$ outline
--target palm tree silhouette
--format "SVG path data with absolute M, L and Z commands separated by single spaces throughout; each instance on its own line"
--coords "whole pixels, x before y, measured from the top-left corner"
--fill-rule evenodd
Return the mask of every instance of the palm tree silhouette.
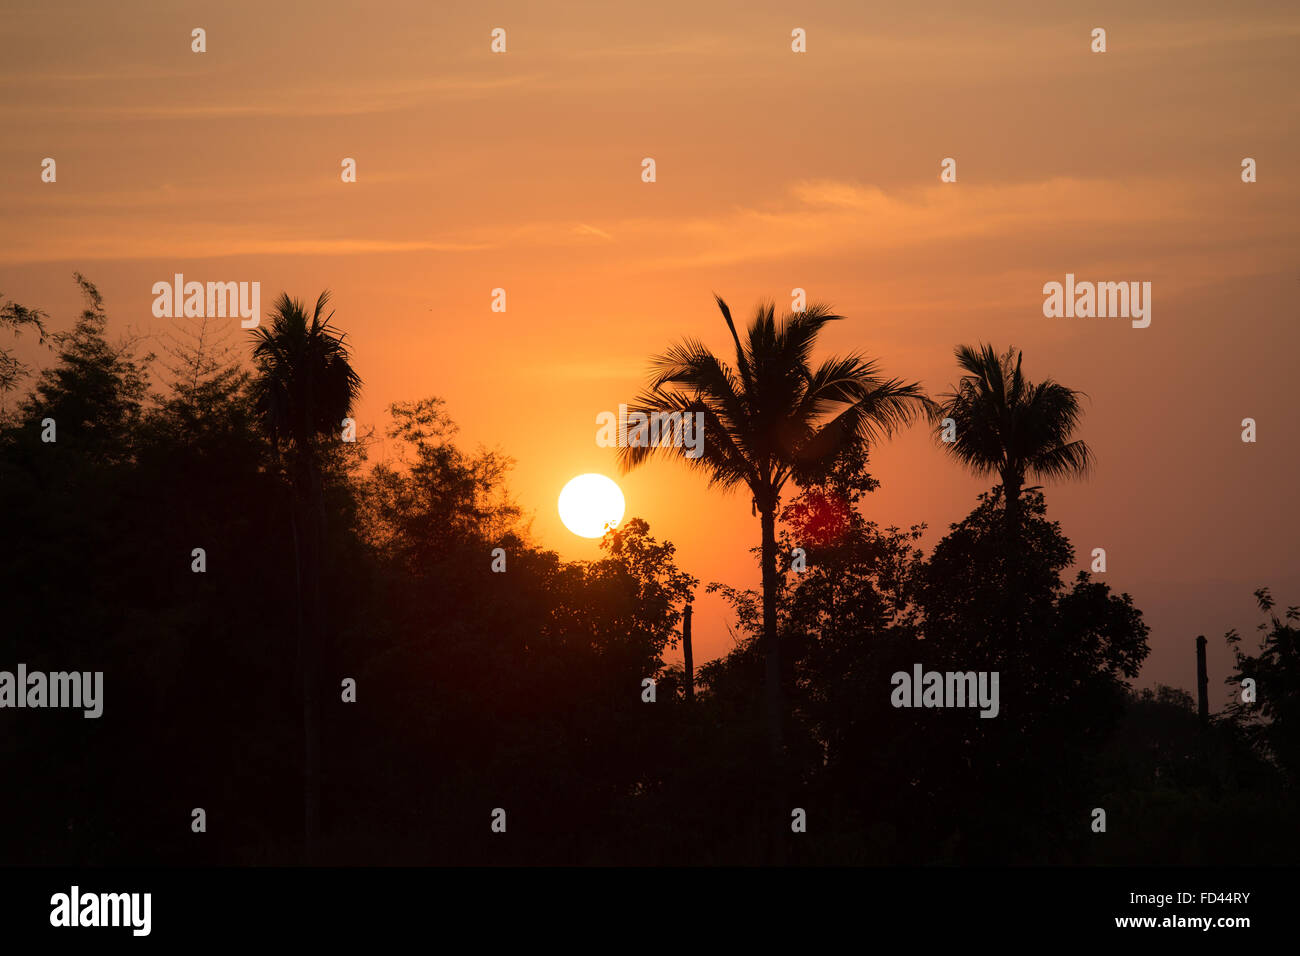
M 956 428 L 953 442 L 942 442 L 949 452 L 978 475 L 999 474 L 1003 488 L 1008 535 L 1014 536 L 1019 526 L 1020 497 L 1027 474 L 1043 479 L 1065 479 L 1085 476 L 1092 466 L 1093 457 L 1085 441 L 1069 439 L 1081 419 L 1080 397 L 1084 394 L 1049 380 L 1035 384 L 1026 380 L 1021 371 L 1022 353 L 1012 347 L 999 357 L 990 344 L 975 348 L 963 345 L 954 350 L 960 367 L 967 372 L 952 392 L 944 394 L 936 417 L 951 418 Z
M 714 295 L 736 346 L 734 369 L 695 339 L 687 339 L 654 359 L 648 389 L 638 396 L 629 413 L 703 415 L 704 430 L 699 457 L 690 457 L 685 449 L 662 441 L 656 446 L 622 446 L 617 455 L 624 474 L 659 450 L 707 474 L 710 487 L 732 488 L 744 483 L 752 493 L 752 507 L 761 518 L 761 555 L 767 720 L 774 758 L 779 762 L 783 744 L 783 713 L 780 654 L 776 621 L 777 572 L 775 522 L 783 488 L 792 478 L 797 482 L 824 473 L 839 455 L 854 446 L 867 446 L 931 409 L 919 385 L 881 377 L 875 362 L 857 354 L 827 359 L 814 370 L 809 362 L 818 334 L 828 322 L 842 319 L 821 304 L 776 320 L 773 304 L 759 305 L 743 345 L 726 302 Z
M 320 294 L 310 319 L 302 303 L 282 293 L 272 307 L 270 326 L 254 329 L 253 359 L 258 371 L 252 384 L 257 408 L 279 463 L 286 464 L 290 482 L 290 516 L 294 542 L 298 601 L 298 648 L 303 683 L 304 729 L 304 844 L 308 863 L 314 860 L 319 835 L 320 815 L 319 703 L 318 698 L 321 633 L 320 570 L 324 531 L 324 509 L 320 438 L 342 427 L 360 390 L 361 380 L 351 366 L 343 335 L 329 325 L 332 315 L 321 318 L 330 296 L 328 290 Z

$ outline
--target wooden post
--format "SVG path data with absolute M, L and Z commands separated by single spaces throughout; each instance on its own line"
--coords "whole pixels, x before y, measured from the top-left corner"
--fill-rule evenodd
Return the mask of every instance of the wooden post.
M 686 686 L 686 694 L 688 703 L 693 703 L 694 697 L 693 660 L 691 631 L 692 619 L 692 605 L 688 602 L 685 607 L 682 632 L 683 640 L 684 663 Z
M 1206 657 L 1206 639 L 1203 635 L 1197 637 L 1196 643 L 1199 714 L 1202 724 L 1207 724 L 1209 719 L 1208 696 L 1208 679 Z

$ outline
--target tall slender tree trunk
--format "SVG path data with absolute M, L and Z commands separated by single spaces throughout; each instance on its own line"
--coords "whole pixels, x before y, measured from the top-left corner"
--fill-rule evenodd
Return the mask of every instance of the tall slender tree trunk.
M 294 548 L 297 631 L 297 663 L 302 692 L 304 760 L 303 784 L 304 818 L 303 841 L 303 863 L 310 863 L 315 853 L 314 822 L 316 813 L 312 796 L 311 775 L 308 768 L 312 761 L 310 741 L 312 736 L 311 703 L 312 696 L 307 678 L 310 638 L 306 619 L 307 591 L 306 580 L 309 575 L 306 569 L 308 545 L 305 541 L 303 516 L 298 489 L 291 483 L 289 504 L 293 549 Z
M 777 581 L 775 523 L 775 507 L 764 505 L 761 511 L 762 543 L 762 591 L 765 658 L 766 708 L 768 727 L 774 762 L 779 765 L 784 745 L 780 650 L 776 614 Z
M 1005 618 L 1008 631 L 1007 638 L 1014 643 L 1019 639 L 1022 607 L 1022 573 L 1024 554 L 1021 548 L 1022 507 L 1021 502 L 1022 478 L 1013 475 L 1004 478 L 1003 492 L 1005 497 L 1006 537 L 1006 588 L 1004 592 Z
M 1005 501 L 1005 513 L 1007 524 L 1007 533 L 1009 542 L 1015 544 L 1020 526 L 1021 499 L 1022 481 L 1012 477 L 1003 479 L 1003 489 Z
M 300 601 L 304 631 L 301 641 L 301 658 L 303 689 L 304 773 L 304 840 L 306 861 L 309 866 L 318 862 L 320 831 L 321 762 L 320 757 L 320 641 L 321 625 L 320 602 L 320 573 L 322 542 L 320 510 L 323 505 L 317 470 L 310 458 L 304 463 L 303 481 L 300 487 L 299 502 L 302 512 L 298 522 L 304 539 Z
M 769 860 L 780 867 L 786 863 L 787 855 L 785 820 L 790 809 L 786 788 L 785 734 L 784 719 L 785 715 L 780 646 L 776 609 L 778 585 L 776 553 L 775 517 L 776 503 L 772 502 L 761 505 L 763 618 L 766 673 L 766 712 L 772 751 L 770 785 L 771 809 L 763 826 L 770 842 Z

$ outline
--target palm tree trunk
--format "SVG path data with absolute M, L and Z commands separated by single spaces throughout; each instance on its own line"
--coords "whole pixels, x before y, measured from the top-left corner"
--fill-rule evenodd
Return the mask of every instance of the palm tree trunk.
M 1013 476 L 1004 480 L 1006 531 L 1006 589 L 1004 593 L 1007 638 L 1014 643 L 1018 640 L 1021 609 L 1022 567 L 1021 534 L 1021 498 L 1022 480 Z
M 295 505 L 302 510 L 296 523 L 303 540 L 299 597 L 301 629 L 300 648 L 303 688 L 304 775 L 304 837 L 305 861 L 309 866 L 318 862 L 320 827 L 320 712 L 319 689 L 320 655 L 320 584 L 321 538 L 317 504 L 318 482 L 314 468 L 309 461 L 305 466 Z
M 307 658 L 309 644 L 305 606 L 307 606 L 307 590 L 304 586 L 305 575 L 303 566 L 308 545 L 303 541 L 303 525 L 298 498 L 298 492 L 290 484 L 289 497 L 289 523 L 294 541 L 294 580 L 296 595 L 298 599 L 298 658 L 299 676 L 303 681 L 303 750 L 310 750 L 307 740 L 311 740 L 311 720 L 307 715 L 312 712 L 308 702 Z M 303 862 L 310 862 L 316 850 L 312 824 L 313 815 L 310 776 L 304 766 L 312 760 L 309 756 L 304 760 L 303 781 Z
M 775 508 L 764 506 L 761 512 L 762 542 L 762 588 L 764 640 L 766 664 L 766 709 L 768 726 L 774 761 L 779 764 L 783 749 L 783 709 L 779 642 L 776 615 L 777 570 L 776 565 Z
M 319 684 L 319 668 L 315 634 L 309 634 L 306 642 L 303 674 L 304 682 L 304 730 L 305 742 L 304 765 L 304 823 L 308 865 L 316 864 L 319 848 L 320 822 L 320 771 Z
M 1020 512 L 1021 482 L 1014 479 L 1004 480 L 1005 514 L 1006 513 L 1008 537 L 1013 544 L 1016 539 L 1020 523 Z
M 769 859 L 774 865 L 783 866 L 786 861 L 786 838 L 782 820 L 789 811 L 786 790 L 784 742 L 784 707 L 780 648 L 776 609 L 778 582 L 776 562 L 775 504 L 761 508 L 763 617 L 766 673 L 766 710 L 772 753 L 770 794 L 771 808 L 764 830 L 769 836 Z

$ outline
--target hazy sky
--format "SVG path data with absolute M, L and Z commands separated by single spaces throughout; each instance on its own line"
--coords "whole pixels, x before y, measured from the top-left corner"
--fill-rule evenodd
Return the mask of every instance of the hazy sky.
M 79 305 L 70 273 L 81 269 L 103 292 L 114 329 L 165 335 L 169 322 L 151 316 L 151 285 L 181 271 L 189 280 L 260 280 L 264 308 L 281 289 L 309 301 L 328 286 L 366 384 L 358 420 L 383 428 L 390 401 L 442 395 L 466 445 L 500 446 L 519 461 L 512 484 L 542 543 L 573 559 L 598 553 L 559 524 L 554 500 L 569 477 L 591 470 L 617 477 L 632 513 L 678 545 L 681 564 L 703 580 L 758 586 L 749 549 L 759 537 L 746 495 L 706 492 L 703 478 L 665 461 L 619 478 L 612 450 L 595 446 L 595 415 L 635 396 L 650 356 L 689 333 L 722 351 L 730 341 L 710 296 L 718 291 L 745 320 L 761 298 L 788 308 L 795 286 L 849 317 L 824 335 L 823 355 L 861 348 L 893 373 L 942 393 L 956 378 L 952 347 L 980 341 L 1023 347 L 1030 378 L 1049 377 L 1089 394 L 1083 431 L 1099 462 L 1091 481 L 1048 488 L 1049 515 L 1061 521 L 1085 567 L 1093 547 L 1107 548 L 1111 587 L 1131 593 L 1154 630 L 1144 678 L 1195 689 L 1194 636 L 1210 637 L 1212 704 L 1220 705 L 1229 658 L 1220 635 L 1258 623 L 1251 590 L 1268 584 L 1282 603 L 1300 603 L 1296 397 L 1300 12 L 1293 3 L 928 3 L 650 3 L 210 2 L 45 3 L 8 3 L 0 77 L 0 291 L 68 328 Z M 870 469 L 883 483 L 867 504 L 881 525 L 928 522 L 927 547 L 973 507 L 987 483 L 964 474 L 917 428 L 876 449 Z M 1152 282 L 1152 325 L 1136 330 L 1124 319 L 1044 318 L 1042 286 L 1070 272 L 1082 280 Z M 707 597 L 697 605 L 697 662 L 728 648 L 722 604 Z M 957 159 L 958 182 L 939 183 L 942 158 Z M 1242 418 L 1257 419 L 1259 443 L 1240 441 Z M 507 30 L 507 54 L 489 52 L 492 28 Z M 358 183 L 340 182 L 342 158 L 357 159 Z M 1242 158 L 1258 160 L 1258 183 L 1241 183 Z M 58 183 L 40 182 L 42 158 L 56 158 Z M 1090 52 L 1092 28 L 1107 29 L 1107 53 Z M 507 289 L 508 312 L 489 311 L 493 288 Z M 207 53 L 191 53 L 192 28 L 207 30 Z M 790 51 L 793 28 L 807 30 L 807 54 Z M 657 183 L 641 182 L 642 158 L 656 159 Z

